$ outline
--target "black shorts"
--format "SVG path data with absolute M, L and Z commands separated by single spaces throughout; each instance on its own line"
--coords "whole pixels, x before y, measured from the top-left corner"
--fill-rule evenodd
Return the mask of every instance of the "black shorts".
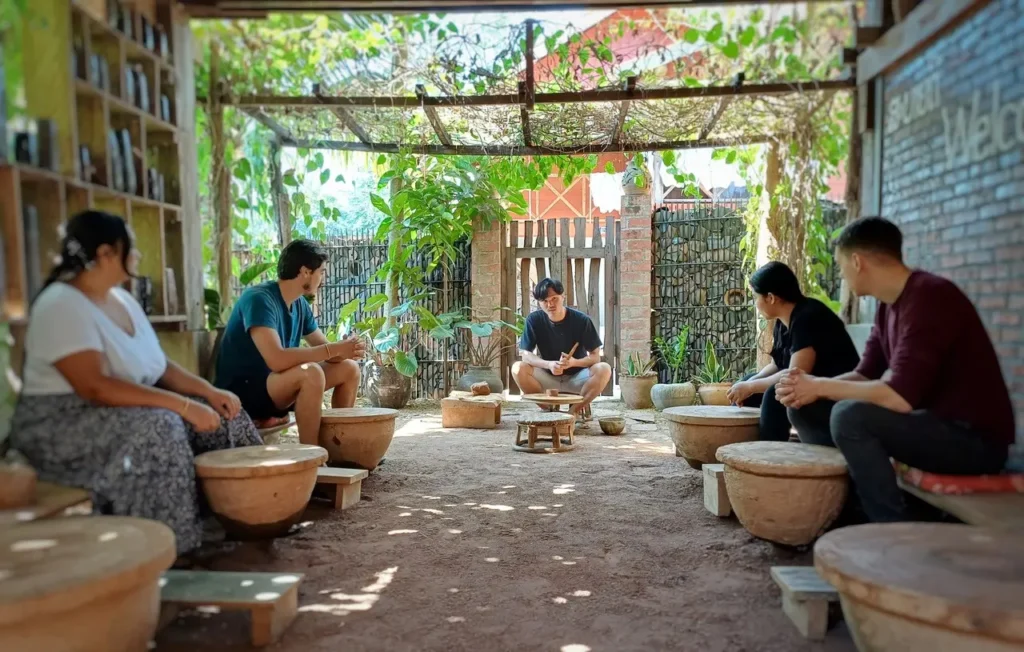
M 239 397 L 242 407 L 253 420 L 263 420 L 271 418 L 278 418 L 287 416 L 292 406 L 282 409 L 277 408 L 267 389 L 266 377 L 262 379 L 249 379 L 237 381 L 225 389 L 234 393 Z

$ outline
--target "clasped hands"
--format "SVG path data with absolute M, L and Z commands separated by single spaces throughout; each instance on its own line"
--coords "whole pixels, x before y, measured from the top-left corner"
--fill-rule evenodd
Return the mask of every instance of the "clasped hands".
M 798 409 L 815 402 L 821 398 L 817 378 L 797 368 L 787 370 L 776 384 L 776 398 L 787 408 Z
M 576 359 L 563 352 L 558 361 L 548 361 L 549 369 L 553 375 L 558 376 L 563 374 L 568 369 L 576 366 Z
M 362 337 L 352 334 L 338 341 L 325 344 L 331 357 L 326 360 L 331 363 L 337 363 L 347 359 L 361 359 L 365 356 L 366 348 L 366 342 Z

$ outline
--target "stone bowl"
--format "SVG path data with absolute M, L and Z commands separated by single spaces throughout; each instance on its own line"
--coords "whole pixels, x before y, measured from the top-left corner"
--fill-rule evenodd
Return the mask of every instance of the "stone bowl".
M 716 458 L 725 465 L 725 483 L 729 500 L 741 524 L 754 536 L 785 545 L 798 546 L 809 544 L 822 534 L 840 513 L 848 491 L 847 464 L 841 453 L 836 448 L 799 443 L 764 441 L 731 444 L 718 449 Z
M 397 410 L 384 408 L 340 408 L 324 410 L 319 433 L 319 445 L 326 449 L 332 462 L 351 464 L 367 470 L 375 469 L 387 451 L 394 436 Z
M 730 404 L 727 395 L 732 386 L 732 383 L 709 383 L 700 385 L 697 391 L 702 405 L 713 406 L 729 406 Z
M 0 462 L 0 509 L 16 509 L 33 505 L 36 501 L 37 473 L 29 466 L 22 464 Z
M 0 650 L 79 652 L 145 651 L 154 636 L 160 612 L 160 574 L 174 563 L 176 554 L 174 533 L 164 524 L 146 519 L 106 516 L 85 516 L 42 520 L 0 530 Z
M 328 459 L 327 451 L 320 447 L 302 444 L 279 444 L 267 446 L 251 446 L 207 452 L 195 457 L 196 473 L 212 510 L 229 535 L 241 539 L 273 538 L 284 534 L 300 520 L 315 486 L 318 468 Z
M 739 442 L 752 441 L 758 439 L 760 411 L 755 409 L 727 406 L 686 406 L 665 409 L 663 413 L 669 422 L 670 435 L 675 445 L 676 455 L 684 458 L 692 468 L 700 469 L 704 463 L 715 463 L 717 450 L 722 446 Z
M 622 417 L 606 417 L 598 420 L 601 429 L 605 434 L 614 436 L 622 434 L 625 428 L 625 419 Z
M 819 574 L 838 590 L 844 617 L 859 652 L 877 652 L 929 650 L 945 652 L 1007 652 L 1024 650 L 1024 534 L 957 524 L 919 523 L 888 523 L 846 527 L 828 533 L 814 544 L 814 562 Z

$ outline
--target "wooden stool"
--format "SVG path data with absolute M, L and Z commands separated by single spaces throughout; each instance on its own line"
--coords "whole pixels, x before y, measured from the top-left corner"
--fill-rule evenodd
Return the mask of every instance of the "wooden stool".
M 43 519 L 55 516 L 85 515 L 92 513 L 92 504 L 89 492 L 83 489 L 44 482 L 37 482 L 35 489 L 35 496 L 33 505 L 16 509 L 0 510 L 0 527 Z
M 383 408 L 337 408 L 323 410 L 319 435 L 319 444 L 328 452 L 331 462 L 338 463 L 352 464 L 369 471 L 375 469 L 387 451 L 394 435 L 398 410 Z
M 327 459 L 327 453 L 322 447 L 300 444 L 281 444 L 272 446 L 251 446 L 207 452 L 195 457 L 196 473 L 213 512 L 229 535 L 244 539 L 271 538 L 284 534 L 300 519 L 312 493 L 317 477 L 317 470 Z
M 811 640 L 823 640 L 830 625 L 830 605 L 838 601 L 839 597 L 838 592 L 830 584 L 823 580 L 813 566 L 794 567 L 776 566 L 770 569 L 771 577 L 781 589 L 783 610 L 804 637 Z
M 963 525 L 924 523 L 892 523 L 863 525 L 834 530 L 820 539 L 814 547 L 815 566 L 821 576 L 838 590 L 844 616 L 860 652 L 911 650 L 954 652 L 1010 652 L 1024 649 L 1024 534 Z
M 159 577 L 175 560 L 175 539 L 171 530 L 160 522 L 126 517 L 90 516 L 43 520 L 0 529 L 0 649 L 72 652 L 106 652 L 112 650 L 146 650 L 156 629 L 159 613 Z
M 839 514 L 847 494 L 848 486 L 846 461 L 836 448 L 787 442 L 757 441 L 726 445 L 718 449 L 717 458 L 725 464 L 725 482 L 730 503 L 740 522 L 751 534 L 764 539 L 791 546 L 806 545 L 815 540 Z
M 533 453 L 554 453 L 568 451 L 574 449 L 574 431 L 575 419 L 571 415 L 559 413 L 541 413 L 522 417 L 518 421 L 514 450 Z M 538 441 L 539 437 L 550 438 L 550 445 L 541 445 L 546 442 Z M 568 438 L 568 445 L 562 441 L 563 436 Z
M 758 440 L 760 411 L 756 409 L 725 406 L 703 405 L 699 406 L 683 406 L 667 408 L 662 412 L 669 423 L 670 434 L 675 445 L 676 456 L 683 457 L 692 468 L 700 469 L 703 463 L 716 463 L 715 454 L 719 447 L 729 444 Z
M 368 475 L 367 470 L 324 467 L 319 467 L 317 471 L 316 482 L 318 486 L 326 486 L 333 497 L 335 510 L 344 510 L 356 505 L 360 501 L 361 483 Z
M 161 580 L 161 601 L 165 606 L 192 607 L 213 606 L 226 610 L 249 611 L 251 620 L 251 642 L 254 647 L 263 647 L 276 642 L 297 616 L 298 585 L 305 575 L 298 573 L 223 572 L 170 570 L 166 572 Z

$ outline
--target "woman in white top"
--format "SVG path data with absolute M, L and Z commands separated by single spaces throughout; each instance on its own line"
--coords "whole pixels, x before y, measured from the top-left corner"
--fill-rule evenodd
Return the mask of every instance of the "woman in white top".
M 91 210 L 77 215 L 68 222 L 60 259 L 31 308 L 26 344 L 23 390 L 12 423 L 11 445 L 29 459 L 43 480 L 85 488 L 90 491 L 97 512 L 142 517 L 162 521 L 175 531 L 179 555 L 199 547 L 202 537 L 198 494 L 193 465 L 194 455 L 211 450 L 262 443 L 255 427 L 234 394 L 216 388 L 167 359 L 145 314 L 133 297 L 120 287 L 133 275 L 138 256 L 123 218 Z

